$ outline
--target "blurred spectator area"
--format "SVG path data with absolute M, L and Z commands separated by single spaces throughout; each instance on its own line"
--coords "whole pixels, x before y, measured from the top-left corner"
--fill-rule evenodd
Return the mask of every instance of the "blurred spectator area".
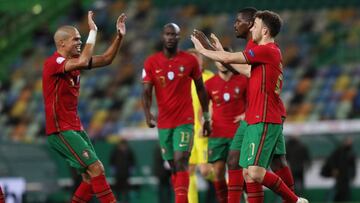
M 118 133 L 125 127 L 145 127 L 140 98 L 141 94 L 141 72 L 145 58 L 156 50 L 159 44 L 162 27 L 166 22 L 175 22 L 182 28 L 180 47 L 184 49 L 192 47 L 189 37 L 194 28 L 201 29 L 207 34 L 214 32 L 221 40 L 225 46 L 231 46 L 235 50 L 242 50 L 245 44 L 243 40 L 235 38 L 233 28 L 234 17 L 238 9 L 255 4 L 251 1 L 247 4 L 234 1 L 220 5 L 197 0 L 193 5 L 188 1 L 176 1 L 170 6 L 168 1 L 128 1 L 102 0 L 66 1 L 29 1 L 27 5 L 18 2 L 13 4 L 1 2 L 0 11 L 2 27 L 0 45 L 3 60 L 0 75 L 0 126 L 2 133 L 1 139 L 31 142 L 44 135 L 44 116 L 41 89 L 41 72 L 44 59 L 55 51 L 52 36 L 58 26 L 68 24 L 78 27 L 82 36 L 82 42 L 86 41 L 88 31 L 85 12 L 90 9 L 94 10 L 99 31 L 95 53 L 101 53 L 106 49 L 115 33 L 115 22 L 119 14 L 124 11 L 128 15 L 127 26 L 127 35 L 119 53 L 112 64 L 105 68 L 81 72 L 81 92 L 78 110 L 84 126 L 91 138 L 102 138 Z M 256 6 L 261 9 L 277 9 L 284 21 L 284 25 L 278 40 L 283 52 L 284 70 L 284 85 L 282 95 L 288 111 L 288 122 L 297 122 L 360 118 L 360 24 L 359 1 L 341 1 L 337 4 L 332 1 L 301 1 L 275 1 L 270 4 L 266 1 L 256 1 Z M 206 68 L 213 69 L 213 63 L 208 60 L 205 64 Z

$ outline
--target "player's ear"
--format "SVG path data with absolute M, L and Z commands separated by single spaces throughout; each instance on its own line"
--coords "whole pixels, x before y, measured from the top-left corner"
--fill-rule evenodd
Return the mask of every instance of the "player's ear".
M 254 23 L 253 21 L 248 21 L 250 22 L 247 22 L 249 30 L 253 27 Z
M 64 47 L 65 45 L 65 41 L 63 39 L 59 41 L 59 43 L 60 47 Z

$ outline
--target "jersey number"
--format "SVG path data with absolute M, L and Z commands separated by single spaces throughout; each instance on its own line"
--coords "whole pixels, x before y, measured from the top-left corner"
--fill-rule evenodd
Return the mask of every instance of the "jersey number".
M 190 139 L 190 133 L 188 132 L 181 132 L 181 142 L 184 143 L 189 143 Z
M 251 143 L 250 142 L 249 147 L 251 149 L 251 153 L 250 155 L 249 153 L 248 160 L 252 159 L 252 158 L 254 155 L 255 147 L 255 143 Z

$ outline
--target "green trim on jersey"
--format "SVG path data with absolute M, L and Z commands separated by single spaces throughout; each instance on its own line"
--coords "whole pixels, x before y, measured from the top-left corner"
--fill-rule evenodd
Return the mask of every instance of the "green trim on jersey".
M 176 128 L 162 129 L 158 129 L 160 145 L 162 152 L 162 156 L 164 160 L 173 160 L 174 158 L 174 151 L 190 152 L 193 141 L 194 128 L 193 124 L 186 124 L 178 126 Z
M 84 131 L 78 131 L 70 130 L 68 131 L 64 131 L 59 133 L 55 133 L 48 136 L 47 141 L 52 149 L 53 149 L 63 157 L 68 162 L 70 166 L 76 168 L 80 174 L 86 172 L 87 167 L 93 163 L 99 160 L 96 154 L 93 146 L 90 141 L 86 132 Z

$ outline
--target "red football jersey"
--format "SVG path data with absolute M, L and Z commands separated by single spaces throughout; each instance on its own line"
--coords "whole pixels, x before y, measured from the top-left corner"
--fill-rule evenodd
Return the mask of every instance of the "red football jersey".
M 44 103 L 45 107 L 46 123 L 46 134 L 49 135 L 58 132 L 68 130 L 83 130 L 83 128 L 79 118 L 77 110 L 80 82 L 80 71 L 65 72 L 64 66 L 65 68 L 66 59 L 56 52 L 53 55 L 46 59 L 43 70 L 42 82 Z
M 280 48 L 274 43 L 269 43 L 265 45 L 259 45 L 244 51 L 243 53 L 248 63 L 252 65 L 251 76 L 249 80 L 248 90 L 248 107 L 246 110 L 246 116 L 245 120 L 250 124 L 255 124 L 261 122 L 276 123 L 281 124 L 284 111 L 283 104 L 280 97 L 283 81 L 282 58 Z
M 199 79 L 201 76 L 201 71 L 198 62 L 195 57 L 188 53 L 183 51 L 179 51 L 173 58 L 168 58 L 161 52 L 156 53 L 148 57 L 144 63 L 143 78 L 144 83 L 149 82 L 154 85 L 158 109 L 158 128 L 173 128 L 185 124 L 190 124 L 194 123 L 194 116 L 191 93 L 191 81 Z
M 244 75 L 234 75 L 227 81 L 223 80 L 218 74 L 205 82 L 206 89 L 208 96 L 212 103 L 212 132 L 210 137 L 221 137 L 232 138 L 236 132 L 237 128 L 239 127 L 239 123 L 234 123 L 235 117 L 245 112 L 246 103 L 247 79 Z
M 250 49 L 258 45 L 256 44 L 252 39 L 248 41 L 246 46 L 245 51 Z M 280 106 L 279 105 L 281 112 L 282 110 L 282 116 L 285 117 L 286 117 L 286 110 L 284 105 L 282 101 L 281 100 L 281 104 L 279 104 Z

